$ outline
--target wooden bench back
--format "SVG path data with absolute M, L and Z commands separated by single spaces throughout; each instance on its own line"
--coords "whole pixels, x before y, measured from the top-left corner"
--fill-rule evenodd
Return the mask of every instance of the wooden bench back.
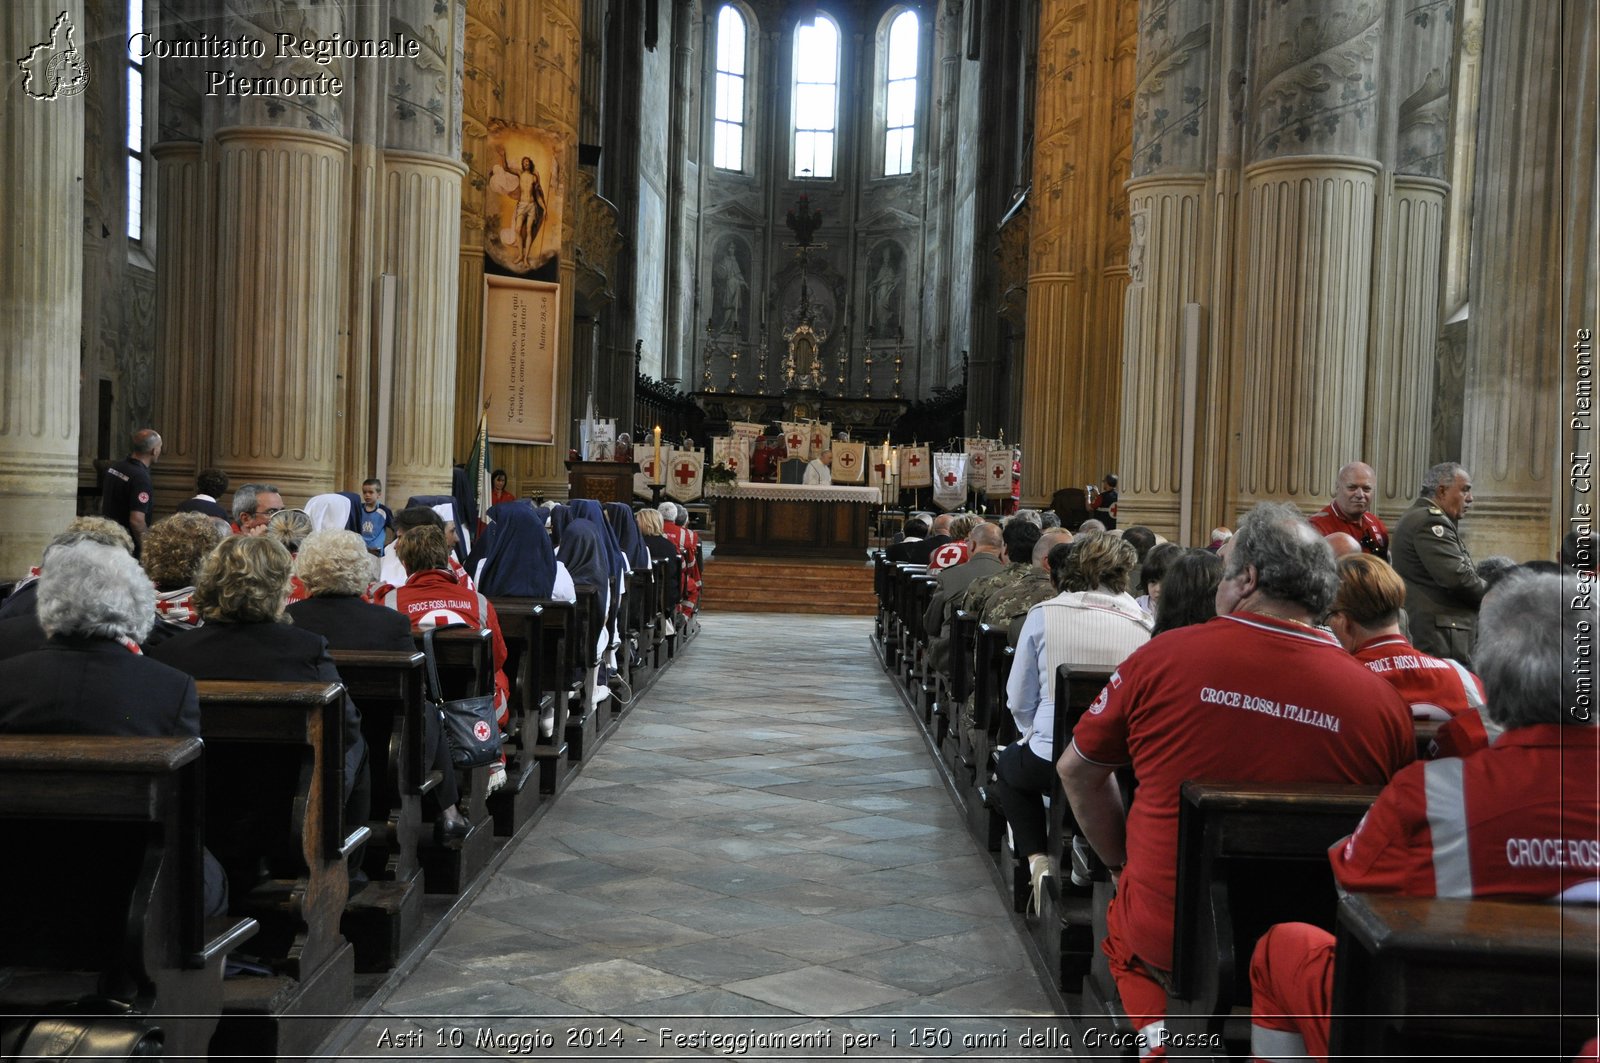
M 368 835 L 367 826 L 344 824 L 343 686 L 335 682 L 197 681 L 207 755 L 206 790 L 206 844 L 228 872 L 232 907 L 259 919 L 262 930 L 253 947 L 291 977 L 305 978 L 345 945 L 338 926 L 350 890 L 346 858 Z
M 978 627 L 978 615 L 958 609 L 953 615 L 951 636 L 952 640 L 948 673 L 948 688 L 950 696 L 958 703 L 964 702 L 972 693 L 974 656 Z
M 488 695 L 495 692 L 492 633 L 489 629 L 463 627 L 436 631 L 433 640 L 434 655 L 444 698 L 450 700 Z M 418 633 L 413 636 L 418 650 L 422 650 L 424 634 Z
M 1008 709 L 1006 687 L 1014 654 L 1004 627 L 980 623 L 975 643 L 973 686 L 975 726 L 983 730 L 992 738 L 1015 733 L 1015 726 Z
M 1336 894 L 1327 852 L 1330 846 L 1354 830 L 1381 787 L 1318 783 L 1296 784 L 1210 783 L 1190 780 L 1182 785 L 1180 798 L 1173 964 L 1169 989 L 1171 998 L 1187 1002 L 1179 1011 L 1216 1017 L 1217 1028 L 1233 1006 L 1250 1000 L 1248 966 L 1255 941 L 1272 924 L 1298 920 L 1332 929 Z
M 1422 1055 L 1455 1058 L 1573 1058 L 1595 1032 L 1594 1005 L 1600 989 L 1599 911 L 1592 907 L 1567 904 L 1349 894 L 1339 902 L 1330 1049 L 1332 1059 L 1399 1059 Z
M 372 840 L 362 858 L 369 876 L 377 880 L 404 881 L 417 869 L 417 849 L 421 835 L 420 797 L 440 784 L 440 772 L 433 768 L 426 714 L 431 708 L 424 698 L 423 655 L 420 651 L 331 650 L 332 657 L 346 689 L 361 711 L 362 729 L 368 745 L 372 784 L 369 823 L 373 828 Z

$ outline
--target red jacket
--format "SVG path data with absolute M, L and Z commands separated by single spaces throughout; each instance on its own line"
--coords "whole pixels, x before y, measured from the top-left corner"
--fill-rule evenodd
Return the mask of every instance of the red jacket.
M 484 595 L 463 585 L 452 573 L 444 570 L 430 570 L 411 575 L 406 584 L 398 588 L 386 586 L 379 591 L 376 601 L 380 604 L 397 610 L 408 618 L 414 631 L 456 623 L 488 628 L 492 634 L 497 714 L 502 725 L 509 721 L 509 684 L 504 672 L 507 650 L 494 607 Z
M 1460 898 L 1546 899 L 1600 877 L 1600 802 L 1597 798 L 1597 767 L 1600 763 L 1600 728 L 1545 723 L 1506 731 L 1492 747 L 1467 757 L 1423 762 L 1406 767 L 1387 785 L 1354 833 L 1329 851 L 1335 877 L 1345 889 Z

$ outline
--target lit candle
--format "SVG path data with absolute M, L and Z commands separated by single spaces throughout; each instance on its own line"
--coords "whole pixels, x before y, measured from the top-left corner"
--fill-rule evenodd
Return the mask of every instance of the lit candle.
M 661 442 L 662 432 L 658 424 L 654 429 L 654 475 L 652 483 L 665 483 L 664 479 L 661 460 Z

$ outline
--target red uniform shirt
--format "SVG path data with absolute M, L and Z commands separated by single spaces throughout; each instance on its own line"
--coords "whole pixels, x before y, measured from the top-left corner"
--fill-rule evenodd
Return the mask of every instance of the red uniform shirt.
M 1112 910 L 1120 935 L 1143 961 L 1161 969 L 1170 969 L 1180 785 L 1186 780 L 1278 782 L 1309 781 L 1381 784 L 1416 756 L 1410 710 L 1394 690 L 1359 664 L 1327 632 L 1243 611 L 1163 634 L 1128 656 L 1075 729 L 1072 744 L 1084 758 L 1106 767 L 1131 763 L 1140 785 L 1126 820 L 1127 861 Z
M 1430 656 L 1417 650 L 1398 634 L 1378 636 L 1363 643 L 1352 651 L 1353 656 L 1396 689 L 1411 708 L 1414 718 L 1443 721 L 1471 711 L 1475 716 L 1485 703 L 1484 689 L 1477 677 L 1458 662 Z
M 698 534 L 685 527 L 669 521 L 664 523 L 663 535 L 674 544 L 682 560 L 682 596 L 689 603 L 698 604 L 702 580 L 698 562 Z
M 503 671 L 508 652 L 494 608 L 484 595 L 465 586 L 450 572 L 435 569 L 413 574 L 403 586 L 382 588 L 377 599 L 378 604 L 395 609 L 407 617 L 415 632 L 458 622 L 488 628 L 492 634 L 492 654 L 495 671 L 496 708 L 500 723 L 505 724 L 509 719 L 509 683 Z
M 1597 798 L 1597 767 L 1600 763 L 1600 728 L 1549 724 L 1507 730 L 1492 747 L 1464 758 L 1429 761 L 1408 766 L 1389 783 L 1351 836 L 1329 850 L 1335 877 L 1346 889 L 1422 896 L 1545 899 L 1600 877 L 1600 802 Z
M 1363 552 L 1388 559 L 1390 536 L 1381 519 L 1369 511 L 1356 518 L 1347 517 L 1333 502 L 1309 517 L 1309 522 L 1323 537 L 1340 531 L 1349 534 L 1359 542 Z

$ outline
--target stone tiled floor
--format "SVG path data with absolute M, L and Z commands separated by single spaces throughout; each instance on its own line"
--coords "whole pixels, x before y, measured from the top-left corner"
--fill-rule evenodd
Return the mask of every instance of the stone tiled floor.
M 383 1042 L 420 1029 L 426 1049 L 403 1056 L 536 1054 L 543 1057 L 664 1059 L 728 1055 L 708 1040 L 663 1046 L 662 1026 L 683 1034 L 787 1031 L 811 1038 L 812 1047 L 746 1052 L 740 1058 L 840 1057 L 852 1037 L 851 1056 L 988 1058 L 1061 1053 L 1017 1047 L 1022 1033 L 1059 1028 L 981 856 L 943 790 L 929 753 L 867 643 L 871 620 L 841 617 L 712 615 L 688 653 L 672 666 L 415 971 L 395 989 L 345 1054 L 383 1054 Z

